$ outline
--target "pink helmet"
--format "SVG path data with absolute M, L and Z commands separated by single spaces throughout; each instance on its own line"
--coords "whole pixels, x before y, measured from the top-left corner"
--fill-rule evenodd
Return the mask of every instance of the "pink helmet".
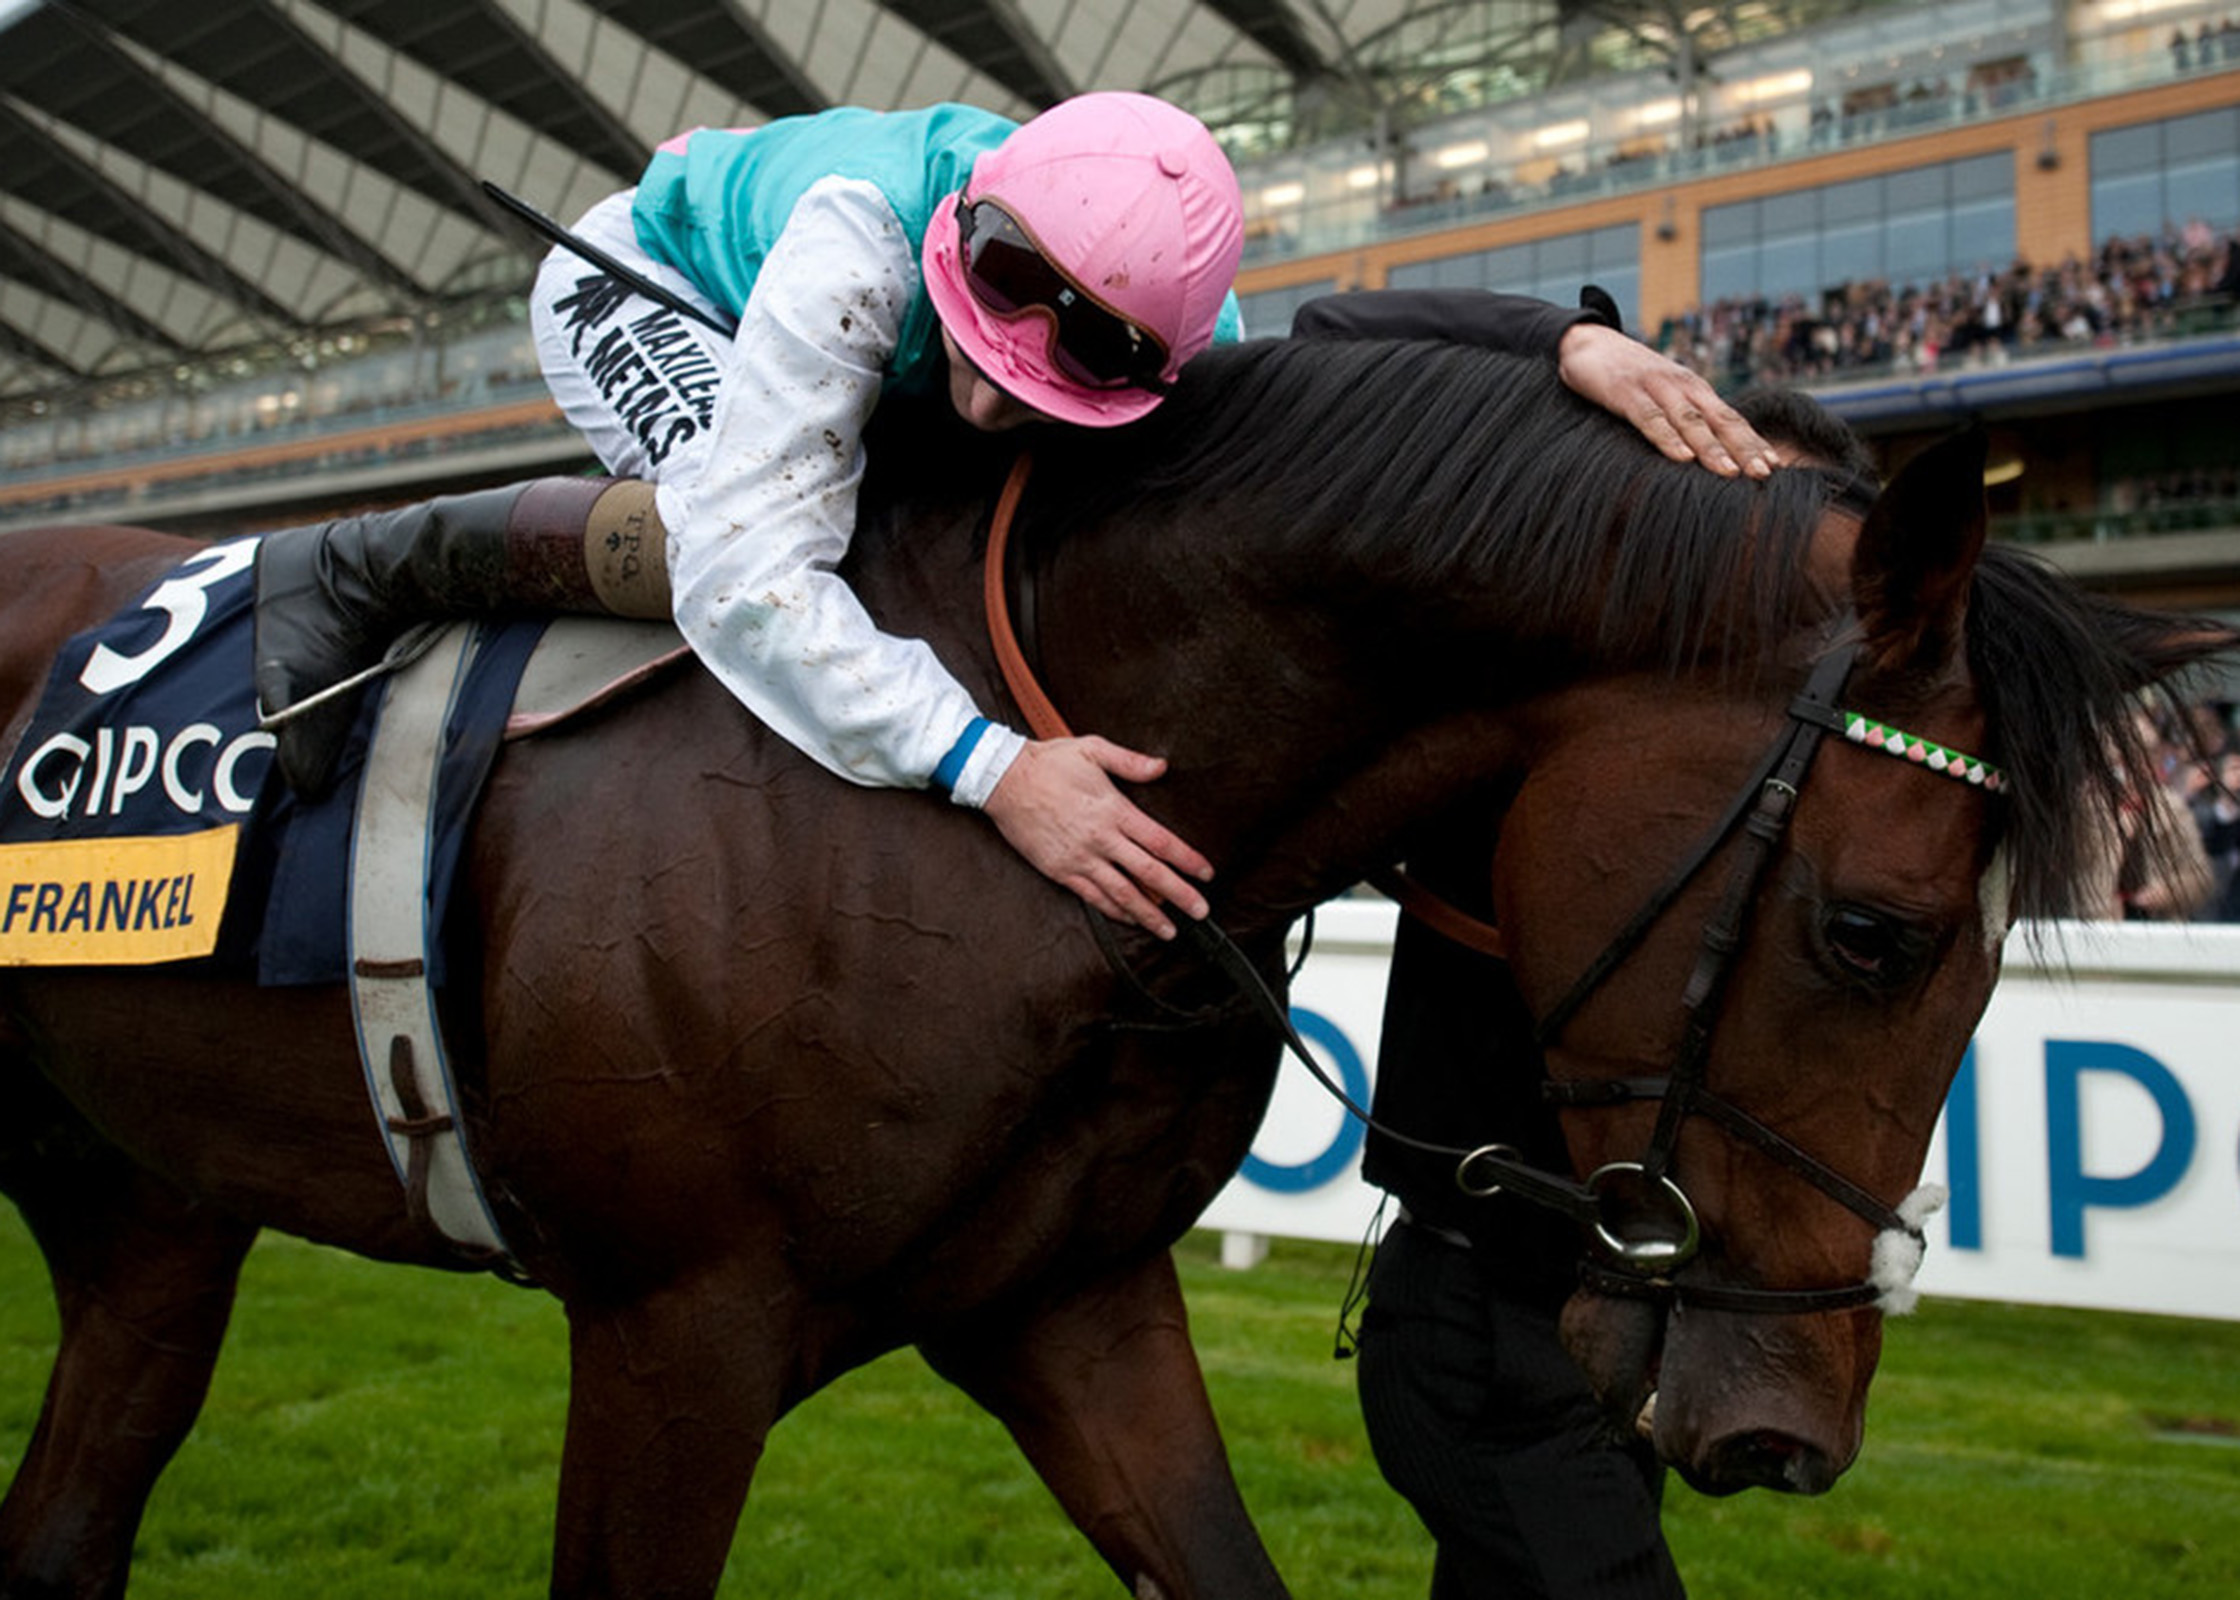
M 1148 414 L 1184 363 L 1208 347 L 1239 264 L 1243 235 L 1240 191 L 1232 167 L 1205 127 L 1193 116 L 1153 96 L 1101 91 L 1069 99 L 1029 122 L 977 160 L 966 190 L 937 204 L 921 255 L 927 288 L 944 327 L 974 366 L 1013 397 L 1058 420 L 1090 426 L 1114 426 Z

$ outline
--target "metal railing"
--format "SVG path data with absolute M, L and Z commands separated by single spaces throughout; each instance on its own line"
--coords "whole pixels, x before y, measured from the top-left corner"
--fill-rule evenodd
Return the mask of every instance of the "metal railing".
M 2153 50 L 2105 61 L 2057 67 L 2045 62 L 2035 74 L 1976 91 L 1961 91 L 1848 116 L 1811 117 L 1808 113 L 1762 118 L 1759 132 L 1646 154 L 1632 153 L 1632 141 L 1608 140 L 1578 146 L 1552 174 L 1549 160 L 1536 157 L 1472 174 L 1466 192 L 1398 196 L 1380 204 L 1342 193 L 1308 194 L 1295 206 L 1256 215 L 1244 254 L 1246 266 L 1261 266 L 1402 238 L 1431 234 L 1490 219 L 1668 186 L 1708 176 L 1730 174 L 2058 107 L 2166 83 L 2240 71 L 2240 59 L 2179 71 L 2166 51 Z
M 2145 539 L 2174 534 L 2222 533 L 2240 535 L 2240 493 L 2229 492 L 2198 497 L 2177 497 L 2123 509 L 2080 511 L 2023 511 L 1992 518 L 1992 536 L 2023 544 L 2102 543 Z

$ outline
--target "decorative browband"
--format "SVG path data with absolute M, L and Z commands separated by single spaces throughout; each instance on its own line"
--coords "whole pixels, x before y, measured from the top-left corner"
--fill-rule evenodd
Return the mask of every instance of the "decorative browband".
M 1993 792 L 2003 791 L 2006 781 L 2001 769 L 1974 756 L 1955 751 L 1851 711 L 1841 711 L 1843 736 L 1850 742 L 1906 760 L 1929 770 Z

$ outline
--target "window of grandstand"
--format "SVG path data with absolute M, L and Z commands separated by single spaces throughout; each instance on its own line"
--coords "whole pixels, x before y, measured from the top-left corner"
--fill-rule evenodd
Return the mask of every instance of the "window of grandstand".
M 2016 239 L 2013 158 L 2002 152 L 1706 209 L 1702 215 L 1702 292 L 1706 298 L 1819 292 L 1824 287 L 1860 279 L 1923 280 L 2012 262 Z
M 2092 221 L 2095 239 L 2154 232 L 2168 219 L 2197 219 L 2211 227 L 2228 230 L 2240 223 L 2240 108 L 2226 108 L 2093 134 L 2090 145 Z
M 1280 337 L 1287 334 L 1297 308 L 1307 301 L 1334 292 L 1337 288 L 1336 279 L 1322 278 L 1307 282 L 1240 296 L 1244 330 L 1247 338 Z
M 1637 321 L 1641 280 L 1639 227 L 1631 223 L 1395 266 L 1387 275 L 1389 288 L 1480 288 L 1539 297 L 1562 305 L 1575 304 L 1580 286 L 1595 282 L 1611 294 L 1631 326 Z

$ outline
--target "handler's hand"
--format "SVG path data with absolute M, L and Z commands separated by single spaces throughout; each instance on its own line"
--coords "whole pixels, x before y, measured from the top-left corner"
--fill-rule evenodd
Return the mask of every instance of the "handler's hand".
M 1112 779 L 1146 783 L 1164 774 L 1166 762 L 1093 736 L 1028 742 L 983 806 L 1008 842 L 1040 872 L 1079 895 L 1094 911 L 1134 923 L 1166 940 L 1177 932 L 1162 903 L 1196 920 L 1207 916 L 1209 905 L 1188 879 L 1209 880 L 1213 867 L 1203 856 L 1120 794 Z
M 1566 331 L 1559 345 L 1558 369 L 1565 384 L 1577 394 L 1632 423 L 1664 456 L 1677 461 L 1698 461 L 1721 476 L 1767 477 L 1780 460 L 1774 448 L 1699 375 L 1611 327 L 1579 322 Z

